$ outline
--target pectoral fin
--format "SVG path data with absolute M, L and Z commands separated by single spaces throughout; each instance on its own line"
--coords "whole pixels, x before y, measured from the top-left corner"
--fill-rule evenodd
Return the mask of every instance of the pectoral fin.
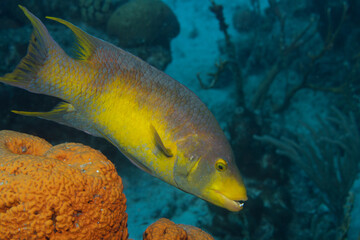
M 50 111 L 48 112 L 34 112 L 20 111 L 12 110 L 12 112 L 20 115 L 37 117 L 48 120 L 54 121 L 61 124 L 68 126 L 73 127 L 80 130 L 95 136 L 102 136 L 97 133 L 88 123 L 84 116 L 77 112 L 73 105 L 65 102 L 61 102 Z
M 153 125 L 151 125 L 151 128 L 154 135 L 154 139 L 156 147 L 160 149 L 163 154 L 168 157 L 172 157 L 173 155 L 170 149 L 165 147 L 165 146 L 162 141 L 158 133 Z

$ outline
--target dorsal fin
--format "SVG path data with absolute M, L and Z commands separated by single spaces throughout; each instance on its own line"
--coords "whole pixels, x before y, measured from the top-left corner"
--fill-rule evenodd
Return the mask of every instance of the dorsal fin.
M 77 59 L 82 60 L 88 60 L 93 54 L 98 47 L 102 44 L 106 44 L 111 45 L 111 44 L 105 42 L 87 33 L 78 27 L 69 22 L 59 18 L 46 16 L 46 18 L 53 20 L 65 25 L 66 26 L 73 32 L 76 37 L 77 41 L 76 49 L 78 54 Z
M 166 148 L 159 135 L 154 126 L 151 123 L 151 128 L 153 132 L 154 136 L 155 143 L 156 147 L 158 147 L 165 156 L 170 158 L 170 157 L 174 156 L 173 155 L 170 149 Z
M 80 60 L 85 61 L 92 64 L 92 66 L 101 68 L 102 67 L 112 65 L 113 70 L 117 68 L 123 68 L 126 70 L 130 69 L 135 68 L 140 64 L 142 68 L 142 61 L 137 57 L 110 43 L 106 42 L 87 33 L 78 27 L 69 22 L 59 18 L 46 16 L 46 18 L 56 21 L 68 27 L 74 34 L 76 38 L 77 42 L 75 49 L 76 59 Z M 117 61 L 121 58 L 121 64 Z

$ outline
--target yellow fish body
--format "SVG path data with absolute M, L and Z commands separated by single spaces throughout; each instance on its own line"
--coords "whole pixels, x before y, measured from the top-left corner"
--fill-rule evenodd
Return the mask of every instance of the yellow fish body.
M 51 37 L 42 22 L 25 8 L 20 6 L 31 22 L 34 28 L 27 54 L 14 71 L 0 78 L 1 82 L 23 88 L 29 91 L 54 96 L 65 100 L 49 112 L 34 112 L 12 111 L 19 114 L 52 120 L 82 130 L 95 136 L 104 137 L 113 144 L 136 165 L 145 171 L 184 191 L 195 195 L 214 204 L 232 211 L 239 211 L 244 206 L 242 202 L 247 200 L 246 191 L 235 163 L 231 148 L 215 118 L 197 96 L 184 86 L 167 75 L 127 52 L 90 35 L 68 22 L 58 18 L 48 17 L 69 27 L 78 39 L 78 55 L 76 59 L 69 57 Z

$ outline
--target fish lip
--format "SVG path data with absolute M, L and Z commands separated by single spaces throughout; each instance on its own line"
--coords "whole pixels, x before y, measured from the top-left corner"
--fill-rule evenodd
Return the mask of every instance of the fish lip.
M 210 189 L 219 195 L 223 201 L 223 207 L 233 212 L 237 212 L 243 209 L 244 203 L 246 200 L 247 202 L 247 198 L 246 194 L 245 197 L 238 199 L 234 199 L 234 200 L 227 197 L 222 193 L 219 191 L 215 189 Z

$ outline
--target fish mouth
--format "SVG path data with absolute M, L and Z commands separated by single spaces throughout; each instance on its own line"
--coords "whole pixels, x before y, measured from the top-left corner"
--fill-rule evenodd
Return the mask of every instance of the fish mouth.
M 218 196 L 220 198 L 222 207 L 223 207 L 233 212 L 237 212 L 243 209 L 244 203 L 246 200 L 247 202 L 247 197 L 246 195 L 242 197 L 235 199 L 231 199 L 226 196 L 222 193 L 217 190 L 213 189 L 212 189 Z

